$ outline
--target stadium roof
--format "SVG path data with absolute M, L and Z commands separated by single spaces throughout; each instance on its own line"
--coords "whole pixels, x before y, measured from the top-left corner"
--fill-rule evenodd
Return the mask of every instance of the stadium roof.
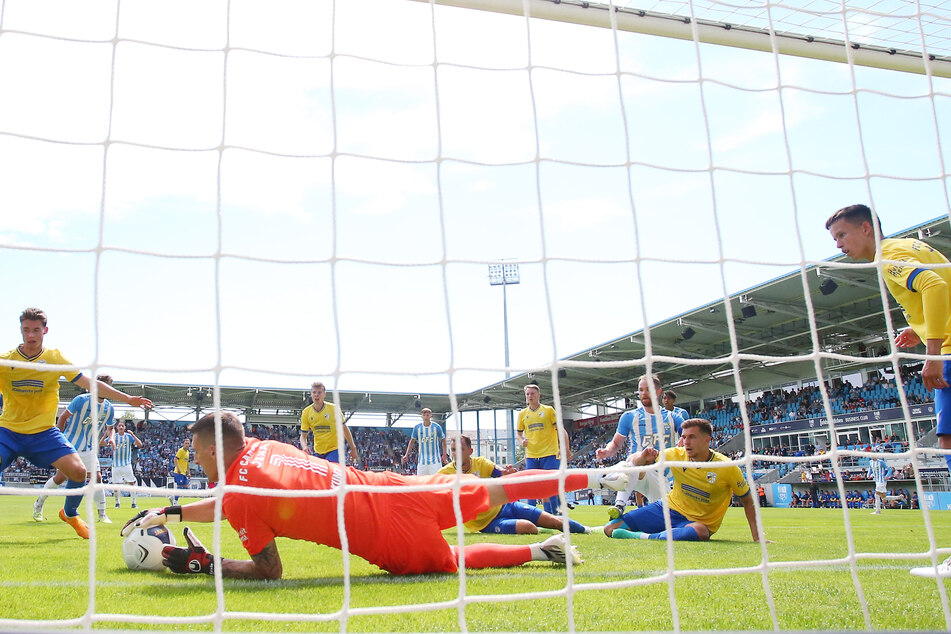
M 826 377 L 844 376 L 868 367 L 882 367 L 888 363 L 882 357 L 891 353 L 878 277 L 873 266 L 841 266 L 842 255 L 804 268 L 732 295 L 728 304 L 720 299 L 563 359 L 558 380 L 562 410 L 569 411 L 596 404 L 608 407 L 619 398 L 636 396 L 636 379 L 646 370 L 646 343 L 649 336 L 652 367 L 666 386 L 676 390 L 680 404 L 737 393 L 737 377 L 746 392 L 775 387 L 817 376 L 817 360 Z M 221 387 L 220 398 L 223 408 L 246 412 L 249 422 L 288 423 L 309 403 L 309 389 Z M 340 391 L 329 396 L 348 416 L 354 413 L 384 415 L 389 425 L 425 406 L 442 415 L 454 409 L 449 395 Z M 461 411 L 511 409 L 524 407 L 523 386 L 536 381 L 545 395 L 553 394 L 551 371 L 523 373 L 467 394 L 456 395 L 456 408 Z M 147 396 L 160 408 L 210 408 L 213 398 L 209 386 L 116 383 L 116 387 L 131 394 Z M 951 227 L 946 216 L 902 231 L 893 237 L 919 237 L 951 258 Z M 885 301 L 895 328 L 905 325 L 899 306 L 886 294 Z M 80 392 L 74 384 L 63 384 L 62 398 L 68 400 Z M 810 326 L 808 303 L 815 314 L 815 330 Z M 738 344 L 732 347 L 729 318 Z

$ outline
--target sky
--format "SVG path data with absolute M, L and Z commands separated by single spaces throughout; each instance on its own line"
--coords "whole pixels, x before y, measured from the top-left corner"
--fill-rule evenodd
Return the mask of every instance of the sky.
M 118 381 L 306 388 L 313 379 L 344 389 L 402 392 L 467 392 L 503 378 L 502 290 L 488 284 L 487 265 L 504 259 L 520 263 L 521 283 L 507 289 L 511 371 L 533 369 L 837 253 L 823 223 L 835 209 L 859 201 L 875 205 L 887 234 L 949 213 L 950 80 L 761 53 L 403 0 L 360 2 L 87 2 L 6 0 L 0 24 L 0 247 L 10 347 L 18 343 L 17 316 L 25 306 L 42 306 L 50 316 L 48 343 L 79 365 L 113 373 Z

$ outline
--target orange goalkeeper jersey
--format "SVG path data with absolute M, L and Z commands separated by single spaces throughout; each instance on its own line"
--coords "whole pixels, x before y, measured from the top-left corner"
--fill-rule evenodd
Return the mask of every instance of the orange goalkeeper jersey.
M 371 485 L 392 487 L 392 491 L 366 492 L 348 492 L 345 499 L 344 514 L 349 551 L 388 571 L 398 574 L 456 571 L 455 554 L 440 532 L 456 524 L 452 490 L 405 492 L 401 485 L 454 482 L 455 476 L 405 476 L 390 472 L 365 472 L 307 455 L 295 447 L 280 442 L 246 439 L 246 449 L 229 468 L 225 479 L 227 484 L 294 491 L 326 491 L 346 482 L 352 485 Z M 276 537 L 305 540 L 341 549 L 341 539 L 337 517 L 337 496 L 315 497 L 264 496 L 245 493 L 226 493 L 222 510 L 250 555 L 258 554 Z M 489 507 L 488 490 L 472 477 L 474 486 L 466 486 L 460 490 L 460 507 L 465 522 Z

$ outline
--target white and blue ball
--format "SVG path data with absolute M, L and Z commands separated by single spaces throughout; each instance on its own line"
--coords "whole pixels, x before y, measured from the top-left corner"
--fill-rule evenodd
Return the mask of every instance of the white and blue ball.
M 164 569 L 162 552 L 163 548 L 168 545 L 175 546 L 176 542 L 174 535 L 164 526 L 160 525 L 147 528 L 134 528 L 125 538 L 122 545 L 123 558 L 128 568 L 132 570 L 148 570 L 157 571 Z

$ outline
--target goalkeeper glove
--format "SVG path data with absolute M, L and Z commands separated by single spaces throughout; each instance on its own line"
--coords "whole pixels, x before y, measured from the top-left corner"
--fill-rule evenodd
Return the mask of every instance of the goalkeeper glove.
M 165 546 L 162 551 L 163 557 L 163 565 L 169 568 L 172 572 L 184 574 L 190 573 L 195 574 L 202 573 L 214 575 L 214 557 L 201 543 L 188 527 L 184 527 L 183 533 L 189 548 L 170 546 Z
M 182 514 L 182 506 L 169 506 L 169 507 L 150 509 L 141 511 L 131 518 L 121 529 L 120 534 L 125 536 L 135 528 L 148 528 L 152 526 L 163 525 L 169 523 L 177 523 L 181 522 Z

